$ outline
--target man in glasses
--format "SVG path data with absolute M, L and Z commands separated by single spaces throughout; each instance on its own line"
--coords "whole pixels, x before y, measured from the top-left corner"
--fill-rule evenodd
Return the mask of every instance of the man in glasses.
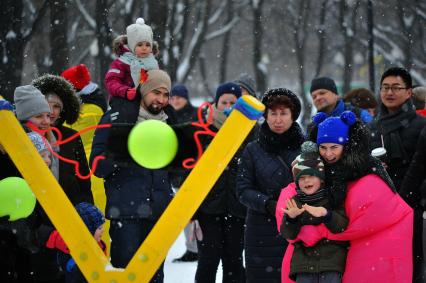
M 414 271 L 413 272 L 413 282 L 417 282 L 416 279 L 421 276 L 420 269 L 423 258 L 422 245 L 422 210 L 420 205 L 421 199 L 419 188 L 413 188 L 401 190 L 401 185 L 416 149 L 419 135 L 421 131 L 426 125 L 426 119 L 416 113 L 412 100 L 412 80 L 411 76 L 407 70 L 399 67 L 392 67 L 385 71 L 382 76 L 380 82 L 380 94 L 381 102 L 379 106 L 378 114 L 373 122 L 368 125 L 371 130 L 372 140 L 371 144 L 372 148 L 383 147 L 387 150 L 386 162 L 387 170 L 398 192 L 414 210 L 413 262 Z

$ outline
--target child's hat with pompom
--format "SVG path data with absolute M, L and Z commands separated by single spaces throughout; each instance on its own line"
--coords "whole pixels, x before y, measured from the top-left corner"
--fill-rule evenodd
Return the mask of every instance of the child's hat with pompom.
M 126 28 L 127 38 L 127 42 L 128 46 L 132 53 L 133 51 L 134 53 L 136 45 L 140 42 L 149 42 L 152 48 L 153 40 L 153 32 L 150 26 L 146 25 L 144 19 L 142 18 L 138 18 L 135 23 L 130 25 Z
M 317 125 L 318 129 L 317 140 L 318 145 L 325 143 L 333 143 L 342 145 L 346 144 L 349 140 L 349 131 L 350 127 L 355 123 L 357 118 L 353 112 L 349 111 L 345 111 L 338 117 L 329 117 L 326 113 L 322 112 L 317 113 L 313 118 L 313 122 Z
M 323 180 L 325 179 L 324 169 L 324 165 L 320 156 L 318 152 L 318 147 L 316 143 L 309 141 L 305 141 L 301 146 L 301 153 L 292 163 L 292 170 L 296 185 L 298 185 L 298 181 L 301 175 L 305 175 L 316 176 Z

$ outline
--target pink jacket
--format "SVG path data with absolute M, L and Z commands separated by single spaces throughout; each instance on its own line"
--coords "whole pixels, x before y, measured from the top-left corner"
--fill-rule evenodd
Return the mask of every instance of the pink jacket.
M 135 87 L 132 78 L 129 65 L 123 62 L 116 58 L 111 64 L 105 78 L 105 85 L 108 92 L 110 96 L 126 98 L 127 90 Z
M 296 240 L 302 240 L 307 246 L 311 246 L 324 237 L 329 239 L 336 240 L 350 241 L 350 248 L 348 252 L 346 265 L 342 283 L 373 283 L 377 282 L 398 283 L 412 283 L 412 248 L 413 226 L 413 211 L 402 199 L 398 194 L 393 192 L 380 177 L 370 174 L 348 184 L 348 190 L 345 202 L 345 206 L 349 224 L 346 231 L 338 234 L 333 234 L 327 230 L 324 224 L 317 226 L 303 226 Z M 277 225 L 280 230 L 285 200 L 290 198 L 296 194 L 294 182 L 282 190 L 278 201 L 276 213 Z M 293 245 L 289 245 L 283 260 L 282 271 L 282 282 L 294 282 L 288 278 L 290 262 L 293 250 Z

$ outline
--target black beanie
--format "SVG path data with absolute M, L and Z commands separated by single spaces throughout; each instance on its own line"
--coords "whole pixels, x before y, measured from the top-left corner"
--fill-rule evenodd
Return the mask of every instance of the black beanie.
M 336 94 L 337 95 L 338 94 L 336 85 L 333 79 L 332 79 L 328 77 L 317 77 L 319 78 L 314 78 L 311 83 L 310 93 L 311 93 L 319 89 L 325 89 L 330 91 Z

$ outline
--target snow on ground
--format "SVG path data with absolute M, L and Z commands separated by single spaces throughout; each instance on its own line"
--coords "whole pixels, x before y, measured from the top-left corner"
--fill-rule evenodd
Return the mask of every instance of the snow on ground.
M 183 255 L 186 249 L 185 246 L 185 240 L 184 235 L 182 232 L 171 248 L 166 259 L 164 267 L 164 272 L 165 276 L 164 279 L 164 283 L 193 283 L 197 266 L 197 262 L 185 263 L 172 263 L 172 260 L 179 257 Z M 216 278 L 216 282 L 222 282 L 222 269 L 221 264 L 218 268 L 218 270 Z

